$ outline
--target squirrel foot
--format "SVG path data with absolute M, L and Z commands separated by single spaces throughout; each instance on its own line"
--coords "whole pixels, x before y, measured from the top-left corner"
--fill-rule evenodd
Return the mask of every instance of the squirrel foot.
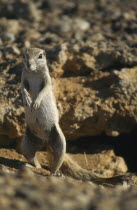
M 51 173 L 50 176 L 62 177 L 63 176 L 61 172 L 57 172 L 55 173 Z
M 22 165 L 30 168 L 35 168 L 33 167 L 37 168 L 41 168 L 41 165 L 40 164 L 35 166 L 34 166 L 28 163 L 25 163 Z

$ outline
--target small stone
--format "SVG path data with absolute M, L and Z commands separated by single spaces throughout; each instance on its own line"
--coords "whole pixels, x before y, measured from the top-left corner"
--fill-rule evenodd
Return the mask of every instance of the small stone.
M 33 178 L 34 176 L 34 174 L 30 167 L 28 167 L 24 165 L 22 165 L 21 169 L 19 169 L 17 173 L 17 177 L 21 178 L 25 178 L 25 179 L 29 178 Z

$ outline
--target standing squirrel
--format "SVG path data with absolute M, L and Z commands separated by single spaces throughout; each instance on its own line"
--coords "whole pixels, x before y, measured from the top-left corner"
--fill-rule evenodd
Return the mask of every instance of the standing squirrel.
M 92 181 L 96 183 L 112 183 L 116 181 L 123 181 L 123 175 L 110 178 L 105 178 L 98 174 L 93 173 L 90 171 L 82 168 L 66 154 L 66 141 L 61 129 L 59 125 L 59 118 L 55 100 L 52 89 L 51 79 L 49 73 L 48 67 L 47 66 L 46 55 L 44 50 L 37 48 L 29 48 L 24 51 L 24 68 L 22 73 L 21 82 L 21 86 L 23 102 L 25 110 L 26 131 L 22 140 L 21 146 L 22 154 L 26 157 L 30 164 L 38 168 L 42 168 L 36 156 L 36 152 L 40 150 L 44 146 L 48 147 L 48 153 L 54 158 L 49 158 L 51 170 L 51 174 L 55 175 L 59 175 L 59 170 L 65 175 L 66 175 L 79 180 L 85 180 Z

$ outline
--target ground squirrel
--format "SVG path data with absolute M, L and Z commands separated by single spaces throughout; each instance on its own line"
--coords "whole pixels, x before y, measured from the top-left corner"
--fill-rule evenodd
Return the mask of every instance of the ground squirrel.
M 25 135 L 22 140 L 21 148 L 24 155 L 34 167 L 40 168 L 41 166 L 36 157 L 36 152 L 46 145 L 50 154 L 53 156 L 53 160 L 50 166 L 51 168 L 51 174 L 57 174 L 59 170 L 64 174 L 80 180 L 87 180 L 99 183 L 105 182 L 110 183 L 117 181 L 123 180 L 123 176 L 116 177 L 110 178 L 105 178 L 101 177 L 101 175 L 93 173 L 87 170 L 82 168 L 66 154 L 66 143 L 65 138 L 59 125 L 59 121 L 58 112 L 56 105 L 55 99 L 53 94 L 51 80 L 48 69 L 47 64 L 45 52 L 44 50 L 36 48 L 29 48 L 24 51 L 24 68 L 22 73 L 21 84 L 22 94 L 25 111 L 26 129 Z
M 22 73 L 21 84 L 22 88 L 22 93 L 23 101 L 25 109 L 25 118 L 27 127 L 26 132 L 23 138 L 22 145 L 22 150 L 24 155 L 29 161 L 33 165 L 38 168 L 41 167 L 36 157 L 35 153 L 45 145 L 47 145 L 54 154 L 54 162 L 50 173 L 56 174 L 62 164 L 66 150 L 66 143 L 65 138 L 60 128 L 59 123 L 58 111 L 56 105 L 55 99 L 53 94 L 50 75 L 49 76 L 49 71 L 47 65 L 45 51 L 41 49 L 33 48 L 24 50 L 24 69 Z

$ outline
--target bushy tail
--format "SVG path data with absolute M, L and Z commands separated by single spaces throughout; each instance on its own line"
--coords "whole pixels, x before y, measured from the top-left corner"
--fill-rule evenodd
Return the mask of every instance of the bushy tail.
M 81 168 L 69 155 L 65 154 L 64 160 L 62 165 L 60 169 L 63 174 L 67 176 L 71 177 L 78 180 L 89 181 L 99 184 L 103 184 L 103 185 L 107 184 L 114 185 L 118 184 L 122 184 L 124 181 L 129 182 L 131 175 L 132 174 L 127 174 L 116 176 L 110 178 L 106 178 L 101 175 L 97 174 L 85 169 Z

